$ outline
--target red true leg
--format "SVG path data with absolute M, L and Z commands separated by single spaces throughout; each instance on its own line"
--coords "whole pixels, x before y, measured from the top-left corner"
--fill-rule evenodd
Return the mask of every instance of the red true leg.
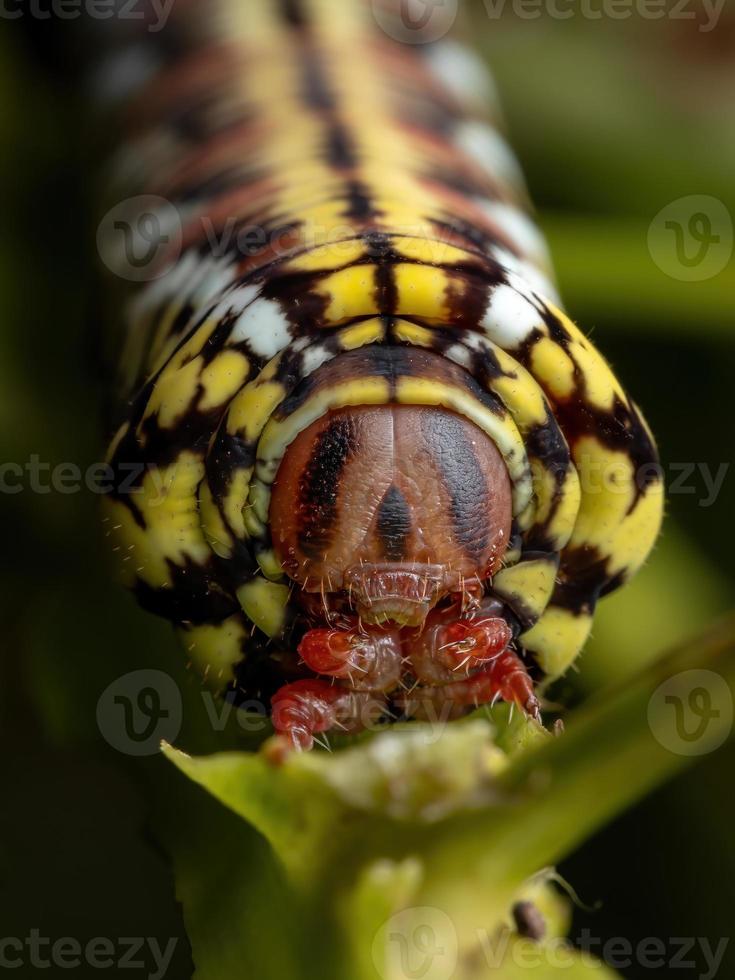
M 298 647 L 298 651 L 305 664 L 316 673 L 351 682 L 349 686 L 340 686 L 318 678 L 301 680 L 285 685 L 276 692 L 271 701 L 274 729 L 288 737 L 294 746 L 301 749 L 311 749 L 315 734 L 335 727 L 355 731 L 365 726 L 365 716 L 369 713 L 371 719 L 385 708 L 383 699 L 374 697 L 373 692 L 381 692 L 395 686 L 400 678 L 402 656 L 397 631 L 378 630 L 368 634 L 343 629 L 317 628 L 306 632 Z
M 421 633 L 406 638 L 405 651 L 419 684 L 434 687 L 451 684 L 464 674 L 469 675 L 486 668 L 506 649 L 512 640 L 512 630 L 504 618 L 495 614 L 495 609 L 477 615 L 458 618 L 461 609 L 457 605 L 431 613 Z
M 275 730 L 280 734 L 286 735 L 297 749 L 309 749 L 313 746 L 313 734 L 326 731 L 335 725 L 336 718 L 336 709 L 340 700 L 348 694 L 344 689 L 320 680 L 301 680 L 282 686 L 271 699 L 272 719 Z
M 512 650 L 505 650 L 494 659 L 488 668 L 462 680 L 437 689 L 437 693 L 443 701 L 448 701 L 457 704 L 482 704 L 491 702 L 498 698 L 516 703 L 528 714 L 540 721 L 540 706 L 534 690 L 533 682 L 520 658 Z
M 487 617 L 475 619 L 462 619 L 441 627 L 438 633 L 437 654 L 438 660 L 453 669 L 465 667 L 468 671 L 491 661 L 502 653 L 506 649 L 512 638 L 512 632 L 505 620 L 499 617 Z
M 315 734 L 338 727 L 344 731 L 359 731 L 370 722 L 375 721 L 385 708 L 384 700 L 368 692 L 359 692 L 315 678 L 301 680 L 285 685 L 278 690 L 271 699 L 272 721 L 276 732 L 286 736 L 295 748 L 307 750 L 312 747 Z
M 353 666 L 354 649 L 359 638 L 356 633 L 337 629 L 319 628 L 307 631 L 298 647 L 298 652 L 308 667 L 318 673 L 336 677 L 348 677 Z
M 348 679 L 356 689 L 377 691 L 386 690 L 396 685 L 400 678 L 402 659 L 400 639 L 397 630 L 378 630 L 360 633 L 352 631 L 324 628 L 317 628 L 306 632 L 298 647 L 299 654 L 308 667 L 317 673 L 337 678 Z

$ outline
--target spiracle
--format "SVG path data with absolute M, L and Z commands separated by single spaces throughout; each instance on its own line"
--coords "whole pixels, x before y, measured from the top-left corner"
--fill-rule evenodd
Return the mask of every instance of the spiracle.
M 130 66 L 112 109 L 124 134 L 113 168 L 113 193 L 128 200 L 112 229 L 127 231 L 124 259 L 152 252 L 125 310 L 125 339 L 119 359 L 121 421 L 108 455 L 117 477 L 104 514 L 123 577 L 144 606 L 176 623 L 193 664 L 235 702 L 258 698 L 273 709 L 275 727 L 304 749 L 321 730 L 361 728 L 360 713 L 377 705 L 387 717 L 423 715 L 429 705 L 448 705 L 451 716 L 502 696 L 538 716 L 537 687 L 563 674 L 585 644 L 597 599 L 626 581 L 645 560 L 658 532 L 664 496 L 653 438 L 640 414 L 598 351 L 560 308 L 544 243 L 527 214 L 527 198 L 517 164 L 499 132 L 491 84 L 480 63 L 453 40 L 407 45 L 366 2 L 199 0 L 175 5 L 165 42 L 145 38 L 146 59 L 130 59 L 137 37 L 103 59 L 102 78 L 123 62 Z

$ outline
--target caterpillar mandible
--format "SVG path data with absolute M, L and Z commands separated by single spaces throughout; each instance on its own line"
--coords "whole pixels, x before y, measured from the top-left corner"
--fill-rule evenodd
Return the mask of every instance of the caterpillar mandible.
M 303 750 L 324 730 L 360 731 L 366 716 L 421 717 L 438 706 L 451 717 L 502 697 L 539 716 L 538 688 L 565 672 L 586 642 L 597 600 L 629 579 L 647 557 L 660 527 L 663 492 L 654 441 L 642 417 L 599 352 L 559 307 L 545 244 L 529 217 L 520 169 L 500 133 L 490 80 L 480 62 L 453 41 L 406 45 L 383 29 L 391 6 L 348 0 L 178 0 L 164 32 L 126 41 L 100 76 L 118 100 L 122 142 L 115 173 L 120 196 L 154 195 L 180 216 L 178 234 L 153 212 L 164 246 L 152 273 L 128 301 L 120 365 L 123 414 L 109 454 L 118 487 L 104 504 L 125 580 L 144 606 L 174 622 L 196 667 L 235 703 L 258 697 L 271 708 L 274 728 Z

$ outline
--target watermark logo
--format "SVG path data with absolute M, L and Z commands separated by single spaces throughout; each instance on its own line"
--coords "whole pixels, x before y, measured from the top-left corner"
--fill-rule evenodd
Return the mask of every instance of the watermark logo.
M 97 231 L 97 246 L 100 257 L 109 270 L 118 277 L 131 282 L 148 282 L 163 276 L 180 255 L 182 243 L 182 222 L 177 208 L 169 201 L 157 195 L 141 195 L 120 202 L 108 211 L 99 224 Z
M 687 756 L 699 756 L 712 752 L 724 743 L 731 731 L 733 720 L 733 695 L 724 677 L 712 671 L 697 669 L 682 672 L 670 678 L 659 686 L 649 701 L 648 710 L 648 722 L 654 736 L 663 747 L 676 754 Z
M 691 195 L 676 200 L 665 206 L 651 222 L 648 232 L 648 248 L 654 262 L 670 278 L 688 282 L 704 281 L 717 275 L 726 267 L 732 256 L 733 248 L 733 225 L 731 215 L 723 202 L 714 197 L 706 195 Z
M 454 975 L 458 961 L 458 943 L 456 929 L 450 917 L 440 909 L 428 906 L 406 908 L 390 918 L 376 934 L 372 948 L 373 961 L 379 976 L 386 980 L 449 980 Z
M 99 698 L 96 713 L 98 728 L 108 744 L 123 754 L 142 757 L 158 753 L 161 740 L 172 742 L 176 739 L 181 729 L 183 709 L 181 694 L 174 680 L 163 671 L 144 669 L 123 675 L 108 686 Z
M 428 44 L 438 41 L 450 31 L 455 22 L 458 12 L 458 0 L 394 0 L 390 2 L 383 0 L 371 0 L 374 17 L 379 27 L 392 39 L 407 44 Z

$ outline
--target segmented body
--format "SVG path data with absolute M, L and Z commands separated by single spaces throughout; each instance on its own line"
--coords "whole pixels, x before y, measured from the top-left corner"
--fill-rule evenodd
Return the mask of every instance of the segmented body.
M 121 371 L 127 403 L 109 455 L 121 479 L 106 513 L 126 580 L 144 605 L 177 624 L 193 662 L 220 688 L 240 697 L 266 697 L 299 672 L 293 630 L 299 628 L 293 589 L 271 545 L 269 514 L 271 489 L 280 461 L 297 434 L 329 411 L 351 405 L 426 405 L 447 407 L 487 433 L 501 452 L 512 483 L 513 533 L 501 568 L 486 585 L 512 626 L 517 649 L 537 679 L 557 677 L 574 661 L 588 636 L 596 600 L 628 579 L 646 558 L 659 528 L 663 497 L 653 440 L 638 410 L 598 351 L 559 307 L 544 242 L 530 220 L 520 171 L 501 134 L 490 81 L 475 58 L 452 41 L 407 46 L 385 35 L 368 4 L 355 1 L 178 0 L 161 44 L 153 35 L 123 113 L 125 137 L 118 164 L 120 196 L 155 194 L 176 205 L 183 222 L 182 248 L 158 258 L 166 273 L 139 288 L 131 302 Z M 139 465 L 131 494 L 129 467 Z

